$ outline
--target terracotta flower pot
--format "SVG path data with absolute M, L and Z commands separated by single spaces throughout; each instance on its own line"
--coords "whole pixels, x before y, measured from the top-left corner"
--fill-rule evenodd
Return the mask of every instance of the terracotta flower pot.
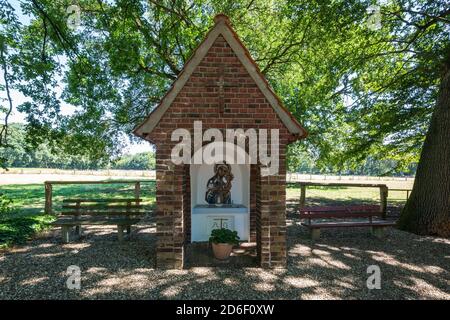
M 216 258 L 220 260 L 224 260 L 228 259 L 232 251 L 233 246 L 232 244 L 224 243 L 212 243 L 213 252 L 215 257 Z

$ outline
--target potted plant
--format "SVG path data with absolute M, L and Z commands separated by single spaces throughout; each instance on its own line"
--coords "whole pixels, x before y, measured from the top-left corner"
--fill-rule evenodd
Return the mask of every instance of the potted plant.
M 217 259 L 222 260 L 228 259 L 232 251 L 233 245 L 237 245 L 239 242 L 239 237 L 236 231 L 232 231 L 225 228 L 217 229 L 212 230 L 211 235 L 209 240 L 212 244 L 214 255 Z

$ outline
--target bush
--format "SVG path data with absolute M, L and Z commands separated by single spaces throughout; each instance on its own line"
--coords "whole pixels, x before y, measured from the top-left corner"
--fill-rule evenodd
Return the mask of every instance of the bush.
M 240 237 L 237 235 L 237 231 L 232 231 L 228 229 L 222 228 L 220 229 L 216 229 L 212 230 L 211 235 L 209 241 L 215 243 L 226 243 L 234 245 L 238 245 Z
M 12 205 L 13 201 L 4 194 L 0 193 L 0 214 L 6 214 L 12 212 L 13 208 Z
M 140 153 L 132 155 L 126 155 L 117 160 L 111 167 L 112 169 L 129 170 L 151 170 L 155 169 L 155 154 L 152 152 L 143 152 L 145 153 Z
M 55 217 L 51 215 L 38 215 L 40 216 L 24 217 L 11 217 L 5 218 L 0 220 L 0 249 L 5 248 L 13 244 L 18 244 L 23 243 L 29 239 L 35 234 L 42 231 L 50 226 L 50 223 L 54 221 Z

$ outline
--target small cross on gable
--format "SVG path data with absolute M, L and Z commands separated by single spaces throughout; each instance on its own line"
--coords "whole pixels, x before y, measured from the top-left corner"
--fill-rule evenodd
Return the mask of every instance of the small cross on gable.
M 213 81 L 207 82 L 203 85 L 206 87 L 218 87 L 219 99 L 219 112 L 222 113 L 224 109 L 225 93 L 224 87 L 239 87 L 239 84 L 238 84 L 231 82 L 226 82 L 224 79 L 225 68 L 222 64 L 218 69 L 218 73 L 217 78 L 220 80 L 216 81 Z

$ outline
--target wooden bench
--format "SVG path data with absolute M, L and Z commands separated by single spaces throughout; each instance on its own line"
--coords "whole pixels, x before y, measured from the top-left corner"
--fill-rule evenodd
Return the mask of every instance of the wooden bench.
M 370 227 L 373 235 L 380 238 L 385 237 L 385 228 L 396 225 L 394 222 L 383 220 L 374 220 L 373 218 L 383 217 L 383 212 L 380 211 L 380 207 L 376 205 L 362 205 L 358 206 L 341 206 L 337 207 L 327 206 L 304 207 L 299 210 L 301 219 L 305 219 L 308 221 L 300 223 L 311 231 L 311 238 L 314 240 L 320 238 L 320 229 L 325 228 L 362 227 Z M 351 221 L 313 222 L 312 219 L 333 219 L 331 218 L 339 219 L 367 218 L 367 221 Z
M 126 228 L 127 234 L 131 234 L 131 226 L 139 222 L 143 214 L 141 199 L 132 198 L 134 199 L 64 199 L 60 216 L 52 225 L 61 227 L 63 242 L 68 243 L 70 240 L 70 230 L 74 228 L 77 235 L 81 237 L 83 225 L 117 225 L 118 231 L 118 240 L 123 242 L 123 232 Z

